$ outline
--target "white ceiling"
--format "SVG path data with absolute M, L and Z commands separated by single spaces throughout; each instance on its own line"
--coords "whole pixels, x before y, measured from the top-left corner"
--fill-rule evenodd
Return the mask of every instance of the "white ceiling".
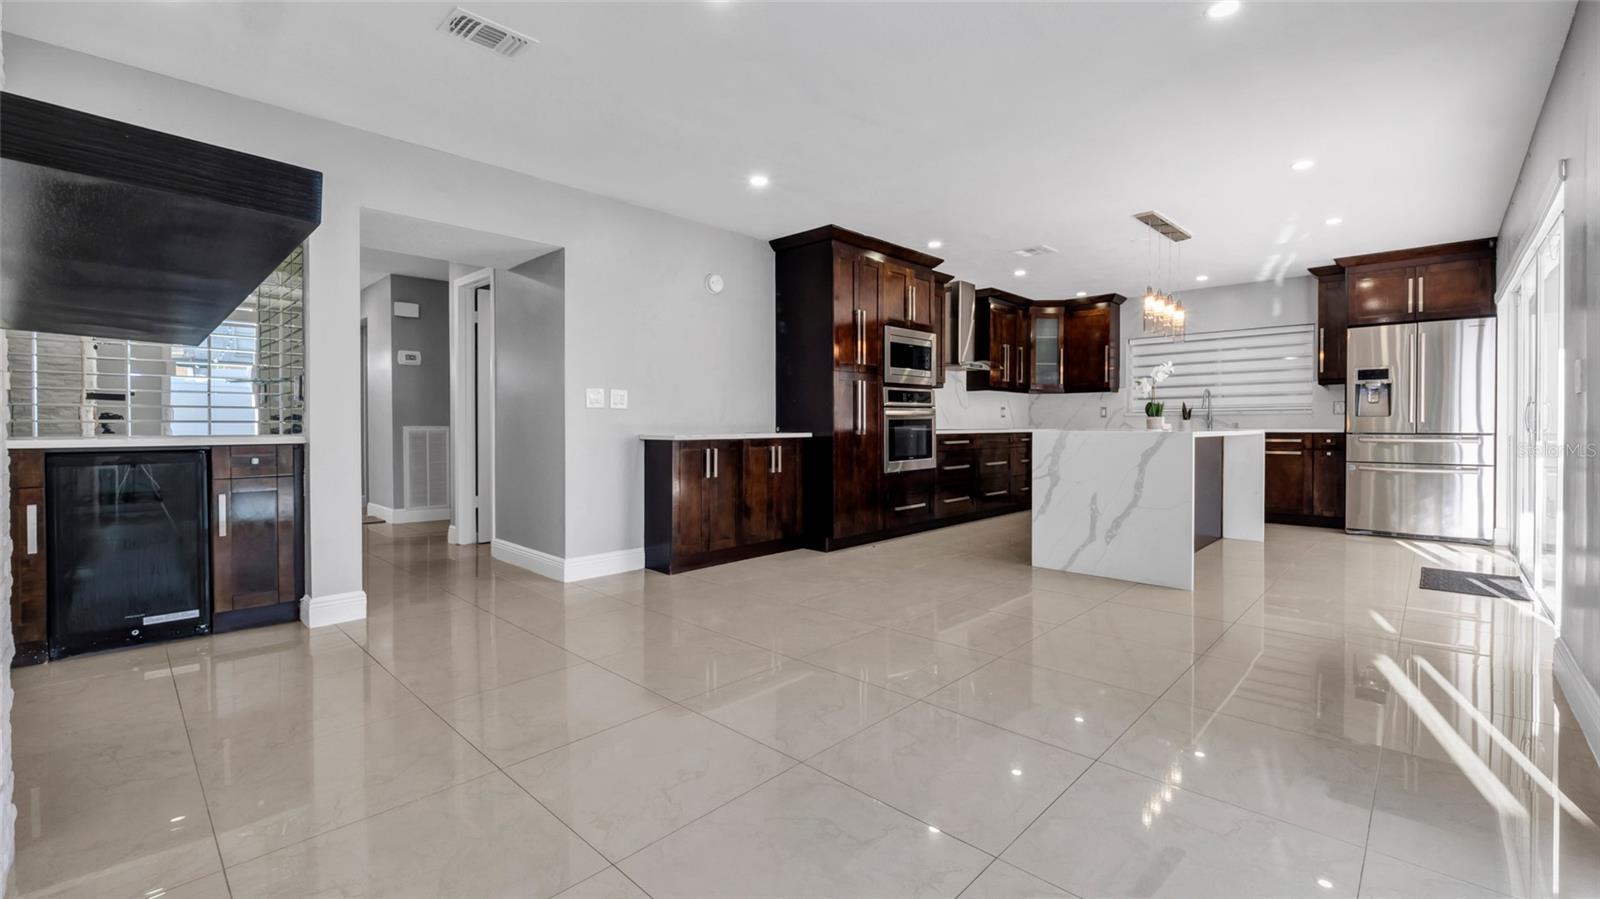
M 1213 285 L 1266 279 L 1349 254 L 1495 234 L 1573 12 L 1573 2 L 1247 3 L 1232 20 L 1205 19 L 1204 4 L 769 3 L 504 4 L 465 0 L 466 6 L 540 40 L 510 61 L 435 31 L 452 3 L 6 3 L 5 30 L 768 239 L 829 222 L 914 246 L 942 238 L 947 272 L 1037 296 L 1138 289 L 1146 280 L 1146 240 L 1132 213 L 1157 208 L 1196 234 L 1184 247 L 1178 287 L 1205 272 Z M 1025 262 L 1029 277 L 1015 280 L 1010 249 L 1042 243 L 1062 252 Z M 745 184 L 755 170 L 771 174 L 772 185 L 759 193 Z M 1310 173 L 1289 170 L 1301 157 L 1317 160 Z

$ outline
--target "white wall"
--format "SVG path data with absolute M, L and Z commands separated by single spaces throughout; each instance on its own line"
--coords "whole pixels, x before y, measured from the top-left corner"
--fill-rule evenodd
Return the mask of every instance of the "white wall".
M 323 223 L 310 239 L 307 273 L 310 591 L 318 598 L 361 589 L 359 502 L 359 366 L 360 210 L 364 207 L 565 247 L 565 430 L 566 554 L 573 557 L 642 546 L 642 464 L 636 433 L 665 428 L 771 428 L 774 358 L 772 253 L 762 241 L 25 39 L 6 34 L 8 91 L 320 170 L 325 175 Z M 584 386 L 624 387 L 632 391 L 633 405 L 626 412 L 583 409 Z M 706 273 L 722 273 L 728 290 L 714 298 L 702 286 Z M 528 464 L 564 465 L 554 458 Z
M 1591 745 L 1600 753 L 1600 531 L 1600 460 L 1593 451 L 1600 442 L 1600 289 L 1600 3 L 1579 3 L 1500 231 L 1498 275 L 1503 284 L 1513 276 L 1516 255 L 1538 224 L 1561 160 L 1566 160 L 1564 242 L 1565 302 L 1561 354 L 1566 454 L 1564 468 L 1563 589 L 1559 653 L 1574 663 L 1575 671 L 1561 661 L 1557 668 L 1575 711 L 1589 716 L 1584 722 Z M 1587 681 L 1587 689 L 1570 677 Z
M 566 438 L 564 403 L 564 374 L 565 252 L 556 251 L 509 270 L 495 270 L 496 405 L 500 411 L 496 423 L 495 538 L 557 557 L 566 557 L 566 485 L 563 478 Z
M 1086 394 L 1011 394 L 982 391 L 968 393 L 964 388 L 964 375 L 951 372 L 937 397 L 940 427 L 1022 427 L 1076 429 L 1144 428 L 1142 411 L 1128 412 L 1126 389 L 1108 393 Z M 1180 297 L 1188 311 L 1191 330 L 1197 332 L 1316 323 L 1316 279 L 1305 276 L 1285 279 L 1184 291 Z M 1290 430 L 1297 428 L 1344 428 L 1344 415 L 1334 412 L 1334 403 L 1344 401 L 1344 386 L 1324 387 L 1313 385 L 1313 412 L 1305 414 L 1216 415 L 1217 425 Z M 1125 294 L 1131 297 L 1121 308 L 1122 358 L 1127 359 L 1127 340 L 1141 335 L 1141 310 L 1137 298 L 1143 288 Z M 1120 378 L 1126 388 L 1126 373 Z M 1103 406 L 1107 417 L 1099 416 Z

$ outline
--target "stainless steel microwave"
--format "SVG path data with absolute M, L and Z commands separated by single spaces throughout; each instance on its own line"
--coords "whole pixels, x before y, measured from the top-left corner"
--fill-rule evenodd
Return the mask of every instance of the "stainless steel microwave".
M 932 332 L 916 330 L 893 326 L 886 326 L 883 340 L 884 352 L 883 380 L 885 384 L 930 387 L 936 383 L 938 360 L 936 337 Z

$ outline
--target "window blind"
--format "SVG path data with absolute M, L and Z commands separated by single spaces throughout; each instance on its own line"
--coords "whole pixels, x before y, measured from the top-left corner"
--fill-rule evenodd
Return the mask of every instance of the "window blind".
M 1155 399 L 1166 404 L 1168 412 L 1178 412 L 1180 402 L 1197 408 L 1207 388 L 1211 391 L 1211 405 L 1216 411 L 1243 412 L 1310 412 L 1313 408 L 1316 357 L 1314 324 L 1190 333 L 1179 343 L 1163 337 L 1134 338 L 1129 341 L 1129 369 L 1131 379 L 1147 377 L 1155 367 L 1168 360 L 1174 364 L 1173 374 L 1156 389 Z M 1142 411 L 1145 402 L 1129 389 L 1129 411 Z

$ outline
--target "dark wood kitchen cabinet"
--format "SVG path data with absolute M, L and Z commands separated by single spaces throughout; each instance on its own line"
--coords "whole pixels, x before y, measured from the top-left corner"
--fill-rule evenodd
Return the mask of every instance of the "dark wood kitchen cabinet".
M 808 545 L 829 549 L 869 540 L 884 530 L 888 483 L 883 473 L 883 332 L 886 324 L 937 331 L 943 278 L 933 271 L 942 259 L 831 225 L 771 241 L 775 254 L 776 298 L 776 415 L 779 431 L 812 432 L 819 438 L 806 444 L 803 518 Z
M 1265 497 L 1265 513 L 1267 522 L 1343 528 L 1344 523 L 1345 483 L 1345 435 L 1336 433 L 1285 433 L 1274 432 L 1266 434 Z
M 48 654 L 47 611 L 47 547 L 45 537 L 44 452 L 36 450 L 13 450 L 10 454 L 10 521 L 12 546 L 11 561 L 12 582 L 9 600 L 16 664 L 32 664 L 44 661 Z
M 975 343 L 986 351 L 989 368 L 986 378 L 968 378 L 968 388 L 1026 392 L 1029 386 L 1028 361 L 1032 356 L 1027 347 L 1030 333 L 1028 310 L 1033 301 L 1026 297 L 993 288 L 976 290 L 976 307 L 974 319 Z
M 1063 392 L 1108 392 L 1118 389 L 1121 306 L 1127 298 L 1118 294 L 1107 294 L 1066 303 L 1064 307 L 1063 338 Z
M 297 604 L 301 594 L 301 555 L 299 551 L 301 523 L 299 446 L 281 445 L 214 446 L 210 454 L 212 507 L 211 511 L 212 593 L 214 629 L 219 615 L 281 604 Z
M 645 565 L 653 570 L 674 573 L 777 551 L 797 545 L 802 529 L 803 441 L 799 438 L 778 437 L 762 439 L 720 440 L 645 440 Z
M 1495 240 L 1487 239 L 1338 258 L 1334 263 L 1345 271 L 1349 326 L 1489 316 L 1494 316 Z
M 1316 340 L 1317 364 L 1316 375 L 1318 384 L 1326 386 L 1345 383 L 1346 377 L 1347 330 L 1349 307 L 1344 270 L 1339 265 L 1313 267 L 1309 272 L 1317 279 L 1317 333 Z
M 1065 355 L 1063 335 L 1064 308 L 1059 304 L 1036 304 L 1028 308 L 1029 343 L 1031 347 L 1032 368 L 1029 373 L 1032 392 L 1045 393 L 1058 393 L 1063 391 Z

